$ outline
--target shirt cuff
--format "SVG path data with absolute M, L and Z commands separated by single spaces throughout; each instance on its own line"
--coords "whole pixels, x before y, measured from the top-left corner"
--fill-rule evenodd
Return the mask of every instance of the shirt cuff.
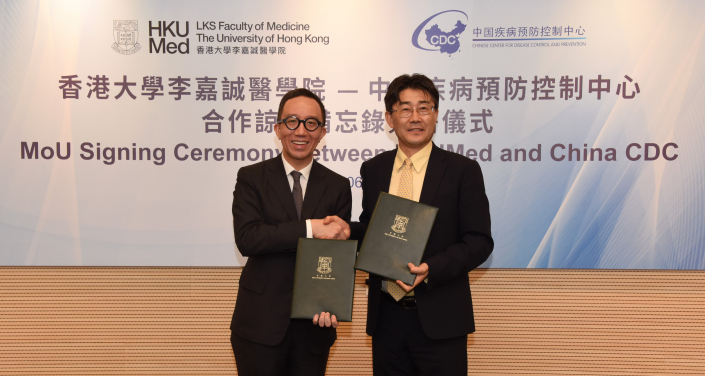
M 312 227 L 311 220 L 309 219 L 307 220 L 306 221 L 306 237 L 309 238 L 313 238 L 312 231 Z

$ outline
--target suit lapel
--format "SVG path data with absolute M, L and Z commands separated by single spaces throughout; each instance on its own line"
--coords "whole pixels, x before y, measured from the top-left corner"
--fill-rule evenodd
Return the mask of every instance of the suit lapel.
M 314 160 L 308 180 L 302 208 L 302 219 L 312 219 L 314 212 L 325 192 L 327 187 L 327 181 L 325 178 L 325 169 Z
M 444 153 L 434 144 L 430 155 L 419 202 L 429 205 L 431 205 L 436 192 L 441 182 L 447 164 L 445 161 Z
M 394 163 L 396 156 L 396 151 L 393 153 L 384 154 L 389 156 L 381 162 L 381 167 L 378 171 L 378 176 L 379 188 L 381 192 L 389 193 L 389 188 L 391 180 L 391 176 L 394 168 Z M 374 197 L 375 201 L 375 203 L 378 197 Z
M 279 154 L 279 156 L 270 160 L 268 164 L 268 169 L 267 180 L 288 216 L 293 221 L 298 219 L 296 208 L 286 173 L 281 159 L 283 154 Z

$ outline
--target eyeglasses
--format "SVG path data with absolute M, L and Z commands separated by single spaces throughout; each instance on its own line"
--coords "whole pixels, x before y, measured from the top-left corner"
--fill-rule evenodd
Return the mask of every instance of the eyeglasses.
M 415 109 L 418 114 L 423 116 L 431 114 L 434 110 L 435 106 L 423 104 L 417 107 L 406 106 L 402 106 L 402 107 L 396 110 L 392 110 L 389 112 L 397 112 L 400 118 L 407 118 L 412 116 Z
M 305 129 L 311 132 L 315 131 L 317 128 L 323 125 L 323 123 L 314 118 L 308 118 L 304 120 L 299 119 L 294 115 L 288 117 L 277 122 L 278 123 L 284 123 L 288 129 L 293 131 L 297 129 L 303 122 Z

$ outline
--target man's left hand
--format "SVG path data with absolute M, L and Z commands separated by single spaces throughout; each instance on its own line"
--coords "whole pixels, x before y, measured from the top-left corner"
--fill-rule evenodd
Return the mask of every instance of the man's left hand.
M 408 266 L 412 274 L 416 274 L 416 277 L 413 286 L 408 285 L 399 280 L 395 282 L 407 293 L 414 289 L 417 286 L 428 277 L 429 269 L 428 265 L 425 263 L 420 264 L 417 268 L 413 263 L 409 263 Z
M 313 319 L 313 324 L 322 327 L 330 327 L 337 328 L 339 324 L 335 315 L 332 315 L 328 312 L 321 312 L 320 314 L 316 314 Z

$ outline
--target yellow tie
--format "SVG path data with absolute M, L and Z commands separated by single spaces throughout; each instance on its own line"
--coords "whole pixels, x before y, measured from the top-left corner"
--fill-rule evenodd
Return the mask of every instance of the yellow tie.
M 412 168 L 413 164 L 411 158 L 407 158 L 404 162 L 401 173 L 401 178 L 397 192 L 397 196 L 411 200 L 413 200 L 413 185 Z M 397 302 L 407 294 L 395 281 L 387 280 L 386 286 L 386 290 Z

